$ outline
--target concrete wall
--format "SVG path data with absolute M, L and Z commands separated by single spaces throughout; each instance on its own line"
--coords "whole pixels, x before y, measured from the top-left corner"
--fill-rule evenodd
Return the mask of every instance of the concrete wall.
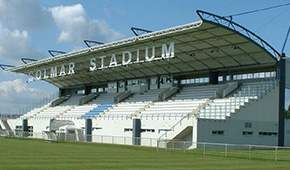
M 285 135 L 284 146 L 290 147 L 290 119 L 286 119 L 285 122 Z
M 117 136 L 121 136 L 132 137 L 132 132 L 125 132 L 125 128 L 132 129 L 133 123 L 132 119 L 119 119 L 113 118 L 115 119 L 109 118 L 111 119 L 93 119 L 93 127 L 94 129 L 99 128 L 101 128 L 93 131 L 93 135 L 102 135 Z M 172 119 L 167 118 L 161 119 L 161 118 L 157 120 L 156 118 L 150 119 L 152 118 L 148 119 L 141 119 L 141 129 L 154 129 L 154 132 L 142 132 L 141 135 L 142 138 L 158 138 L 165 132 L 162 130 L 167 130 L 171 128 L 180 118 L 175 118 L 177 119 L 171 118 Z

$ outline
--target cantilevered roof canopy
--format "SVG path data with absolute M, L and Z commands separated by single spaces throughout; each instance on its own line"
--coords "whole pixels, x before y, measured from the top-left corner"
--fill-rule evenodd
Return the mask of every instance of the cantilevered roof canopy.
M 127 39 L 92 47 L 77 51 L 29 63 L 15 67 L 6 69 L 6 71 L 21 73 L 28 75 L 32 71 L 58 66 L 60 70 L 61 64 L 66 64 L 71 62 L 75 62 L 75 74 L 44 79 L 46 81 L 60 88 L 80 87 L 86 85 L 94 85 L 106 83 L 112 81 L 132 79 L 162 75 L 173 75 L 180 76 L 190 74 L 203 74 L 212 71 L 222 71 L 240 72 L 260 70 L 274 69 L 276 64 L 279 53 L 262 39 L 243 27 L 225 18 L 216 15 L 201 11 L 196 11 L 203 21 L 188 24 L 142 35 Z M 122 64 L 122 51 L 132 51 L 132 63 L 126 66 L 113 67 L 90 71 L 90 61 L 92 57 L 98 58 L 102 56 L 107 56 L 104 60 L 105 66 L 110 64 L 112 53 L 116 55 L 118 64 Z M 136 49 L 140 49 L 139 53 L 140 61 L 144 60 L 145 52 L 145 46 L 149 47 L 149 56 L 153 45 L 156 48 L 155 55 L 160 58 L 162 44 L 174 42 L 174 58 L 154 60 L 150 62 L 145 62 L 133 63 L 136 59 L 137 53 Z

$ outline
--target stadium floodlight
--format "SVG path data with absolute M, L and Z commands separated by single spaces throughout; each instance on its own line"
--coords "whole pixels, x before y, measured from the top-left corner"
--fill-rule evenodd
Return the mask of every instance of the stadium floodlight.
M 154 32 L 152 31 L 143 29 L 134 27 L 131 27 L 132 32 L 137 36 L 144 34 Z
M 97 46 L 95 45 L 100 45 L 104 44 L 104 43 L 97 41 L 88 40 L 84 40 L 84 42 L 87 46 L 88 47 Z
M 53 50 L 48 50 L 48 51 L 52 57 L 62 54 L 65 54 L 67 52 Z
M 0 64 L 0 67 L 4 70 L 11 67 L 13 67 L 15 66 L 3 64 Z
M 21 58 L 22 61 L 26 64 L 31 62 L 38 61 L 35 59 L 25 58 Z

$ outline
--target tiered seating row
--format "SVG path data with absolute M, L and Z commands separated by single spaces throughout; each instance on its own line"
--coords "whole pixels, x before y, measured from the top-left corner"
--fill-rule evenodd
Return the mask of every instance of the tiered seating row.
M 48 104 L 47 104 L 39 108 L 36 108 L 23 115 L 19 118 L 24 119 L 30 118 L 38 114 L 42 111 L 48 107 L 49 107 L 50 103 Z
M 152 89 L 154 90 L 149 90 L 146 92 L 142 94 L 136 94 L 129 98 L 130 99 L 125 100 L 125 102 L 140 102 L 153 101 L 157 100 L 158 94 L 159 94 L 164 91 L 166 90 L 164 89 Z
M 256 98 L 262 94 L 263 94 L 272 89 L 276 84 L 276 80 L 271 80 L 267 81 L 251 82 L 249 82 L 244 83 L 240 86 L 240 90 L 233 95 L 234 96 L 242 97 L 246 96 L 247 97 Z
M 268 80 L 270 81 L 250 82 L 242 83 L 240 86 L 240 90 L 239 90 L 232 95 L 234 97 L 230 97 L 225 99 L 216 99 L 206 107 L 202 110 L 199 113 L 199 118 L 210 119 L 225 119 L 231 115 L 231 113 L 234 113 L 236 109 L 238 109 L 251 99 L 258 99 L 258 97 L 266 93 L 272 89 L 273 89 L 276 84 L 276 80 Z
M 84 97 L 86 96 L 82 95 L 75 95 L 77 96 L 72 96 L 67 100 L 59 105 L 60 106 L 72 106 L 79 105 L 79 101 Z
M 83 119 L 87 119 L 92 118 L 98 115 L 114 105 L 116 103 L 106 103 L 102 104 L 96 107 L 81 117 Z
M 32 118 L 55 118 L 64 113 L 68 111 L 73 107 L 71 106 L 57 106 L 55 107 L 49 107 L 45 109 L 37 115 Z
M 88 105 L 95 104 L 109 103 L 113 103 L 114 102 L 114 98 L 119 94 L 117 93 L 101 93 L 100 95 L 95 98 L 95 99 L 88 103 L 87 103 Z
M 195 109 L 207 101 L 205 100 L 188 100 L 186 101 L 173 101 L 161 102 L 157 102 L 152 105 L 147 109 L 141 112 L 141 116 L 146 115 L 178 115 L 180 116 L 185 115 L 192 112 Z
M 133 114 L 140 109 L 141 109 L 145 106 L 149 104 L 145 102 L 132 102 L 134 103 L 127 102 L 123 102 L 121 103 L 120 103 L 116 105 L 111 109 L 105 112 L 105 115 L 129 115 Z
M 203 86 L 197 86 L 183 87 L 179 94 L 175 95 L 177 96 L 172 97 L 172 100 L 184 100 L 201 99 L 205 99 L 214 97 L 216 90 L 222 85 L 207 85 Z
M 232 113 L 235 112 L 235 109 L 238 109 L 246 103 L 244 102 L 249 102 L 249 97 L 229 97 L 231 98 L 223 99 L 216 99 L 202 110 L 199 113 L 199 118 L 210 119 L 224 119 Z
M 132 115 L 139 111 L 141 112 L 140 116 L 155 115 L 174 115 L 183 116 L 191 112 L 199 106 L 205 103 L 208 98 L 214 97 L 216 91 L 221 85 L 207 85 L 203 86 L 199 86 L 185 87 L 181 89 L 180 93 L 175 96 L 169 101 L 151 103 L 148 101 L 155 101 L 158 95 L 166 89 L 149 90 L 143 94 L 138 94 L 126 100 L 132 102 L 124 102 L 116 104 L 112 102 L 117 94 L 115 93 L 104 93 L 99 95 L 95 100 L 91 101 L 88 105 L 78 106 L 80 99 L 84 97 L 83 95 L 79 95 L 73 96 L 59 106 L 53 107 L 45 106 L 41 108 L 34 109 L 20 118 L 32 118 L 30 117 L 40 118 L 44 117 L 49 118 L 69 119 L 72 118 L 92 118 L 103 113 L 105 113 L 100 117 L 108 115 Z M 231 97 L 223 99 L 216 99 L 211 103 L 199 112 L 199 118 L 218 119 L 224 119 L 251 99 L 257 99 L 257 97 L 273 88 L 276 83 L 275 81 L 261 81 L 259 82 L 247 82 L 240 85 L 240 89 L 236 92 Z
M 97 107 L 99 105 L 86 105 L 82 106 L 77 106 L 73 107 L 73 108 L 57 118 L 62 119 L 70 119 L 75 118 L 75 119 L 79 118 L 86 113 L 87 113 Z

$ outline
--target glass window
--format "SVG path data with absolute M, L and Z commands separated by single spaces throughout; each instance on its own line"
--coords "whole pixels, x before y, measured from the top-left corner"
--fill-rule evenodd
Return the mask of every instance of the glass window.
M 124 88 L 125 86 L 125 82 L 120 82 L 119 84 L 119 88 Z
M 151 85 L 156 84 L 157 84 L 157 78 L 151 78 L 150 80 L 150 84 L 153 84 Z
M 91 88 L 91 93 L 96 93 L 97 91 L 96 87 L 95 89 L 94 87 L 92 90 Z
M 109 89 L 116 89 L 117 87 L 117 83 L 115 82 L 113 83 L 109 83 L 108 86 Z

